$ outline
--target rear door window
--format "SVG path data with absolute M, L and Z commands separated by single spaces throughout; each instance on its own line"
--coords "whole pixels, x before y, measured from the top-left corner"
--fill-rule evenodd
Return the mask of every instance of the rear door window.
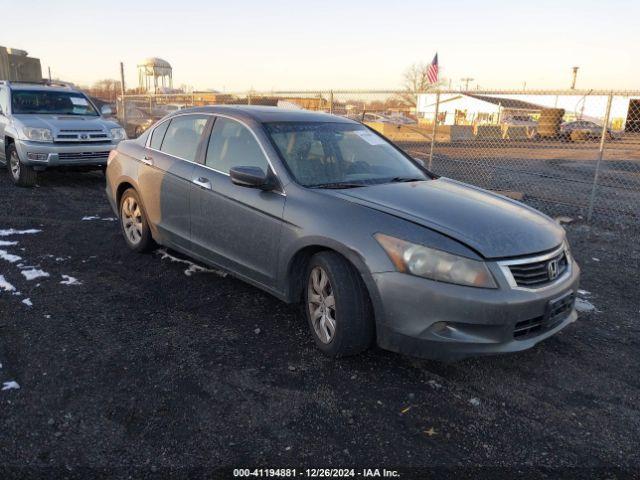
M 163 139 L 167 130 L 169 126 L 170 121 L 166 121 L 158 126 L 153 130 L 151 137 L 150 144 L 150 148 L 157 150 L 160 150 Z
M 209 117 L 205 115 L 184 115 L 173 118 L 170 122 L 163 139 L 160 150 L 165 153 L 186 160 L 195 162 L 199 142 Z

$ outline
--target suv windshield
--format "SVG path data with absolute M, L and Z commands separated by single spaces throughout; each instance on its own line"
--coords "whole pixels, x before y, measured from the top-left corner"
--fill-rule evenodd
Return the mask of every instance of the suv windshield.
M 39 90 L 13 90 L 11 94 L 11 98 L 12 114 L 48 114 L 94 116 L 98 116 L 98 113 L 88 100 L 83 94 L 75 92 L 45 91 Z
M 425 173 L 387 141 L 362 125 L 346 123 L 310 122 L 280 122 L 264 124 L 266 129 L 281 156 L 298 183 L 304 186 L 333 188 L 354 187 L 375 184 L 430 179 Z

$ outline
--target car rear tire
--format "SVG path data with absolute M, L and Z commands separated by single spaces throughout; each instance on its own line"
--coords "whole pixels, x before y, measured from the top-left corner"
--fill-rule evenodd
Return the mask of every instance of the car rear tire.
M 125 191 L 122 195 L 119 208 L 120 218 L 120 224 L 125 241 L 130 249 L 139 253 L 150 250 L 154 245 L 153 239 L 143 207 L 138 194 L 134 189 L 130 188 Z
M 363 352 L 371 346 L 375 333 L 373 314 L 367 290 L 359 273 L 346 259 L 334 252 L 319 252 L 311 258 L 306 269 L 303 306 L 311 333 L 318 348 L 330 357 L 339 357 L 353 355 Z
M 12 180 L 15 185 L 22 187 L 32 187 L 36 185 L 37 179 L 37 172 L 31 167 L 24 165 L 20 159 L 15 145 L 12 144 L 7 147 L 7 166 Z

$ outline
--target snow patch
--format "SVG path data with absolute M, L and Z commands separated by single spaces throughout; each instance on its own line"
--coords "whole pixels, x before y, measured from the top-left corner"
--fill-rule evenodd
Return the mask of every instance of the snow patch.
M 81 221 L 91 221 L 95 220 L 108 221 L 114 221 L 118 220 L 114 217 L 102 217 L 95 215 L 91 215 L 93 216 L 86 216 L 82 217 Z
M 60 282 L 60 284 L 69 285 L 80 285 L 83 283 L 82 282 L 75 278 L 71 276 L 67 275 L 62 275 L 60 276 L 64 279 Z
M 11 263 L 14 263 L 22 259 L 20 258 L 22 257 L 8 253 L 6 250 L 1 250 L 0 248 L 0 259 L 2 259 Z
M 39 229 L 35 229 L 17 230 L 12 228 L 10 229 L 6 229 L 0 230 L 0 237 L 5 236 L 17 235 L 30 234 L 35 234 L 40 232 L 43 231 Z
M 22 270 L 21 272 L 24 277 L 28 280 L 33 280 L 37 278 L 44 277 L 50 277 L 49 273 L 39 269 L 31 268 L 33 269 L 26 270 Z
M 32 307 L 33 305 L 33 304 L 29 298 L 27 298 L 22 300 L 22 303 L 29 307 Z
M 16 241 L 8 241 L 0 240 L 0 246 L 14 246 L 18 244 L 18 242 Z
M 6 292 L 13 292 L 16 290 L 14 286 L 8 282 L 6 280 L 4 276 L 0 274 L 0 289 L 5 291 Z
M 9 381 L 7 382 L 3 382 L 2 390 L 4 391 L 7 390 L 16 389 L 20 389 L 20 385 L 17 382 L 13 381 Z
M 226 277 L 227 273 L 219 270 L 214 269 L 210 269 L 194 263 L 194 262 L 176 257 L 168 253 L 166 249 L 159 249 L 155 252 L 161 256 L 161 260 L 168 259 L 172 262 L 182 263 L 189 266 L 184 271 L 184 275 L 190 276 L 194 274 L 199 272 L 206 273 L 213 273 L 221 277 Z
M 577 298 L 575 302 L 575 309 L 579 312 L 589 312 L 596 311 L 596 307 L 590 302 L 588 300 L 581 298 Z
M 469 401 L 470 404 L 475 407 L 478 407 L 481 403 L 479 399 L 474 397 L 475 398 L 471 398 Z

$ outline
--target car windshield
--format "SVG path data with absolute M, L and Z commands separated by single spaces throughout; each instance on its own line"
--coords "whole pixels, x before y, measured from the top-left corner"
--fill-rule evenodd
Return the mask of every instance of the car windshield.
M 74 92 L 49 91 L 33 90 L 13 90 L 11 105 L 13 114 L 46 114 L 92 116 L 98 116 L 97 111 L 83 94 Z
M 375 184 L 430 179 L 426 174 L 386 140 L 360 124 L 321 122 L 279 122 L 265 124 L 266 129 L 282 158 L 298 183 L 306 187 L 348 188 Z

